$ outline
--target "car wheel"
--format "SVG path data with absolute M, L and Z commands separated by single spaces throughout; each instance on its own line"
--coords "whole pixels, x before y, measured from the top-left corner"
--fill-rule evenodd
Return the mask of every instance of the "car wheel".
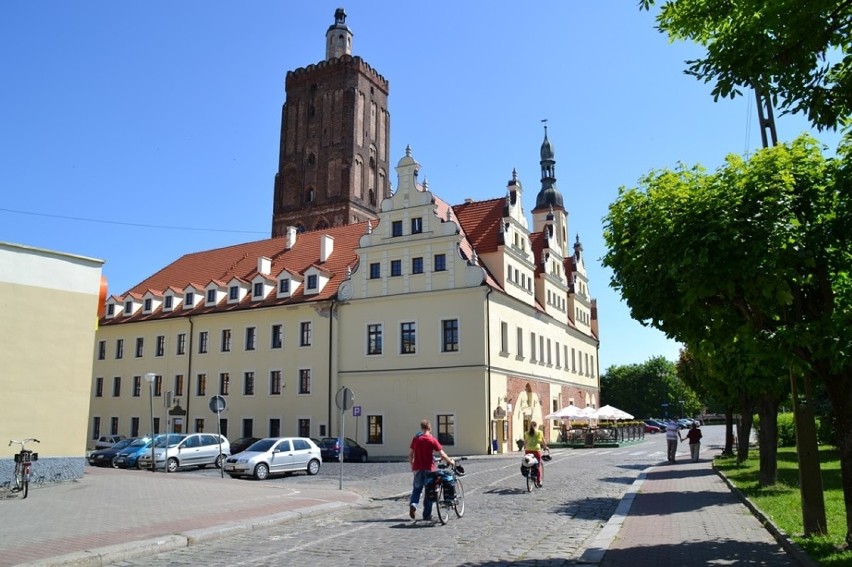
M 224 454 L 220 454 L 216 459 L 215 463 L 215 467 L 220 469 L 223 467 L 226 457 Z
M 368 460 L 368 455 L 365 451 L 361 456 L 360 461 L 362 463 L 366 463 Z
M 264 463 L 259 463 L 255 468 L 254 475 L 257 480 L 265 480 L 269 475 L 269 470 L 268 466 Z
M 312 459 L 308 464 L 307 469 L 307 475 L 315 475 L 319 473 L 320 467 L 320 461 L 316 459 Z
M 179 464 L 176 458 L 169 458 L 167 462 L 167 472 L 173 473 L 174 472 L 178 469 Z
M 112 468 L 117 469 L 119 468 L 119 465 L 117 463 L 117 458 L 113 458 L 111 465 L 112 465 Z

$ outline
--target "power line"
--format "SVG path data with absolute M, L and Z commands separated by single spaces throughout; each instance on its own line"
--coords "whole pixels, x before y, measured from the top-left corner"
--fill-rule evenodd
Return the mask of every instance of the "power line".
M 137 223 L 86 218 L 35 212 L 0 208 L 0 211 L 19 214 L 76 221 L 137 227 L 144 228 L 207 232 L 235 233 L 254 234 L 267 234 L 267 232 L 246 230 L 220 229 L 214 228 L 192 227 L 179 226 L 159 225 L 144 223 Z

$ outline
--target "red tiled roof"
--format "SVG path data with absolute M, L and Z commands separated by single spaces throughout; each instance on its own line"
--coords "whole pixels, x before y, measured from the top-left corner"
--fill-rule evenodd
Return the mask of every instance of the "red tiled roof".
M 499 244 L 498 240 L 506 203 L 505 198 L 483 201 L 467 202 L 463 204 L 454 206 L 453 210 L 475 250 L 480 254 L 497 251 Z

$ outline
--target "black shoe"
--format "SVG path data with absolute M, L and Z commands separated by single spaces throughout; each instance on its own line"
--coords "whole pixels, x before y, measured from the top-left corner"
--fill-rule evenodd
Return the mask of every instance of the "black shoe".
M 409 509 L 409 513 L 410 519 L 414 520 L 416 516 L 416 508 L 414 505 L 410 505 Z
M 421 519 L 424 521 L 429 522 L 433 521 L 433 520 L 432 516 L 425 516 Z

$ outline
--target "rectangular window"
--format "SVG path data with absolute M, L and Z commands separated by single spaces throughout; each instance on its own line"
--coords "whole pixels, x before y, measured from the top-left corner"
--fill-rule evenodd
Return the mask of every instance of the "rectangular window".
M 536 349 L 536 334 L 532 332 L 530 334 L 530 362 L 535 363 L 537 362 Z
M 115 305 L 111 303 L 107 305 L 107 315 L 110 316 L 114 316 L 115 312 Z
M 245 331 L 245 351 L 251 351 L 255 350 L 256 346 L 256 327 L 248 327 Z
M 221 352 L 230 352 L 231 348 L 231 329 L 223 329 L 221 333 Z
M 269 423 L 269 433 L 268 433 L 270 437 L 277 437 L 281 436 L 280 418 L 270 418 Z
M 411 270 L 413 274 L 419 274 L 423 273 L 424 269 L 423 258 L 421 257 L 412 258 L 412 270 Z
M 230 378 L 229 373 L 220 373 L 219 388 L 219 394 L 226 397 L 229 393 L 229 388 Z
M 380 263 L 376 262 L 370 264 L 370 279 L 380 279 L 381 275 Z
M 165 337 L 161 335 L 156 337 L 156 357 L 160 357 L 164 356 L 165 342 Z
M 132 381 L 132 397 L 141 397 L 141 381 L 142 380 L 141 376 L 133 376 Z
M 100 417 L 94 417 L 93 420 L 93 428 L 92 437 L 93 439 L 97 439 L 100 435 Z
M 440 443 L 445 446 L 450 445 L 450 446 L 455 445 L 454 428 L 454 416 L 451 414 L 446 414 L 442 415 L 440 413 L 437 417 L 437 436 Z
M 369 324 L 367 331 L 367 355 L 378 355 L 382 354 L 382 324 Z
M 207 290 L 207 302 L 210 303 L 215 303 L 216 299 L 216 290 L 214 289 L 209 289 L 211 290 Z
M 177 335 L 176 355 L 184 355 L 186 347 L 186 333 L 181 333 Z
M 116 341 L 115 358 L 118 359 L 122 359 L 123 357 L 123 352 L 124 340 L 122 339 L 117 339 Z
M 229 300 L 233 301 L 238 299 L 239 297 L 239 287 L 237 286 L 230 286 L 229 291 Z
M 154 382 L 154 397 L 162 397 L 163 393 L 163 381 L 161 375 L 156 375 Z
M 314 274 L 312 274 L 307 276 L 307 289 L 312 290 L 316 290 L 318 286 L 318 276 Z
M 144 311 L 149 313 L 152 309 L 152 301 L 149 297 L 144 300 Z
M 277 324 L 272 326 L 271 331 L 271 349 L 278 349 L 282 348 L 283 344 L 283 325 Z
M 193 307 L 194 305 L 194 292 L 187 292 L 184 297 L 184 306 L 187 307 Z
M 378 415 L 367 415 L 367 422 L 368 427 L 366 444 L 383 444 L 383 437 L 382 416 Z
M 392 236 L 395 237 L 400 237 L 403 235 L 402 226 L 402 221 L 392 221 Z
M 202 373 L 197 375 L 196 384 L 196 396 L 206 396 L 206 374 Z
M 184 377 L 181 373 L 175 376 L 174 389 L 174 395 L 177 397 L 182 397 L 184 393 Z
M 406 322 L 401 324 L 400 331 L 401 342 L 400 347 L 400 354 L 416 354 L 416 323 L 412 322 Z
M 552 360 L 551 356 L 552 352 L 551 347 L 551 339 L 549 338 L 547 339 L 546 354 L 546 362 L 548 365 L 552 365 Z
M 131 417 L 131 422 L 130 437 L 140 437 L 140 417 Z
M 203 433 L 205 424 L 203 418 L 196 418 L 194 421 L 194 427 L 195 433 Z
M 124 310 L 124 314 L 127 315 L 131 315 L 132 313 L 133 307 L 133 303 L 132 301 L 129 301 L 125 302 Z
M 556 368 L 560 368 L 561 366 L 561 362 L 560 343 L 556 341 L 555 346 Z
M 543 335 L 539 335 L 539 354 L 540 360 L 539 362 L 543 364 L 546 363 L 546 356 L 545 345 L 544 341 L 545 337 Z
M 116 435 L 118 434 L 119 422 L 119 418 L 117 417 L 112 417 L 111 419 L 110 434 L 112 435 Z
M 310 394 L 311 388 L 311 374 L 310 369 L 300 369 L 299 374 L 299 394 Z
M 121 377 L 119 376 L 115 376 L 113 382 L 113 397 L 120 397 L 121 393 Z
M 242 427 L 243 437 L 253 437 L 253 419 L 249 418 L 244 418 L 242 421 Z
M 508 322 L 501 322 L 501 354 L 508 354 Z
M 442 352 L 455 352 L 459 350 L 459 328 L 458 319 L 442 320 Z
M 208 352 L 208 331 L 199 331 L 199 340 L 198 353 L 203 354 Z
M 411 234 L 417 234 L 422 233 L 422 217 L 411 218 Z
M 518 358 L 523 358 L 524 354 L 523 343 L 524 345 L 523 338 L 523 328 L 518 327 L 516 331 L 517 339 L 516 337 L 517 347 L 517 354 Z
M 279 280 L 279 293 L 284 294 L 286 294 L 290 292 L 290 281 L 289 277 L 284 279 Z
M 281 389 L 282 385 L 281 378 L 281 370 L 274 370 L 270 372 L 270 382 L 269 391 L 270 395 L 281 395 Z
M 136 347 L 135 356 L 140 359 L 143 355 L 144 345 L 144 339 L 140 337 L 136 339 Z
M 243 394 L 247 396 L 253 396 L 255 393 L 255 387 L 254 372 L 244 372 L 244 385 Z
M 574 348 L 572 348 L 571 351 L 571 371 L 576 374 L 576 352 Z
M 106 341 L 102 340 L 98 342 L 98 360 L 105 360 L 106 345 Z
M 446 271 L 446 254 L 434 254 L 434 271 L 438 272 L 441 271 Z
M 263 297 L 263 292 L 264 286 L 262 282 L 256 282 L 253 287 L 253 295 L 255 298 L 259 298 Z
M 95 397 L 99 397 L 98 398 L 103 396 L 103 377 L 98 377 L 96 378 L 95 389 Z
M 300 322 L 300 346 L 311 346 L 312 337 L 311 322 Z
M 169 295 L 166 295 L 164 299 L 164 305 L 165 309 L 169 310 L 172 309 L 173 305 L 173 296 Z
M 304 418 L 300 418 L 298 421 L 298 435 L 302 437 L 310 437 L 311 425 L 310 419 Z
M 391 277 L 397 277 L 402 275 L 401 264 L 401 260 L 391 260 Z

